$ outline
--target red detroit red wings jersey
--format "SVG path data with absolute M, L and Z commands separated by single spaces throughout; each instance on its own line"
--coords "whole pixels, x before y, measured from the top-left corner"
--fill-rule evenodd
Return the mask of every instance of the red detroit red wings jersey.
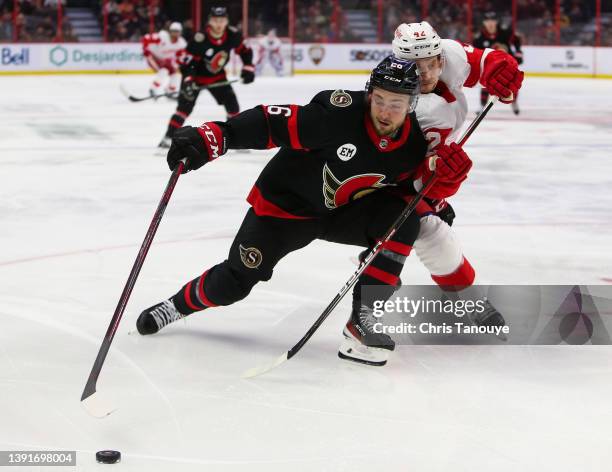
M 427 144 L 414 114 L 410 114 L 395 138 L 379 137 L 376 133 L 370 119 L 366 93 L 357 91 L 320 91 L 308 105 L 263 105 L 246 111 L 224 123 L 217 123 L 225 129 L 229 148 L 262 149 L 276 147 L 281 148 L 260 174 L 248 198 L 257 215 L 299 219 L 322 216 L 371 192 L 386 188 L 396 188 L 400 182 L 408 183 L 408 189 L 412 190 L 411 182 L 417 170 L 424 162 Z

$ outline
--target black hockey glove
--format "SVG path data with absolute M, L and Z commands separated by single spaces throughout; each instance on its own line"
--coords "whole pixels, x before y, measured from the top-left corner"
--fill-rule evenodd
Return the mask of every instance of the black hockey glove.
M 439 217 L 442 221 L 446 222 L 450 226 L 452 226 L 454 219 L 456 215 L 453 208 L 447 200 L 443 199 L 432 199 L 425 197 L 424 200 L 433 210 L 435 215 Z
M 454 220 L 456 215 L 453 208 L 450 204 L 451 203 L 446 202 L 446 205 L 439 211 L 436 214 L 441 220 L 445 222 L 450 226 L 452 226 Z
M 176 130 L 172 139 L 172 143 L 167 156 L 167 162 L 170 170 L 174 170 L 179 163 L 183 158 L 187 158 L 184 172 L 198 169 L 208 162 L 215 159 L 224 154 L 227 150 L 227 141 L 221 126 L 214 122 L 205 122 L 199 128 L 188 126 Z
M 241 72 L 241 77 L 244 83 L 246 84 L 254 82 L 255 79 L 254 66 L 250 65 L 244 65 Z
M 194 101 L 196 97 L 199 90 L 198 86 L 192 78 L 193 77 L 186 77 L 182 83 L 180 93 L 182 97 L 189 101 Z

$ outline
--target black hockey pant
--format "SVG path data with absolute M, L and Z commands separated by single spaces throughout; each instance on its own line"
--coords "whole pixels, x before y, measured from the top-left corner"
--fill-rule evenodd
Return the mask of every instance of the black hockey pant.
M 275 266 L 284 256 L 307 245 L 316 239 L 363 247 L 372 247 L 378 239 L 382 238 L 405 206 L 403 200 L 384 191 L 377 191 L 352 203 L 346 205 L 321 218 L 301 220 L 257 216 L 252 208 L 248 211 L 230 249 L 228 258 L 185 285 L 173 298 L 179 311 L 185 314 L 220 305 L 229 305 L 246 297 L 257 282 L 270 280 Z M 384 286 L 375 292 L 378 298 L 391 296 L 399 282 L 399 276 L 405 261 L 419 232 L 419 216 L 414 212 L 399 229 L 361 276 L 353 292 L 353 304 L 364 304 L 371 307 L 374 299 L 361 298 L 361 287 L 368 285 Z M 311 266 L 312 277 L 317 277 L 317 272 L 326 271 L 326 265 L 334 262 L 327 261 L 318 266 Z M 342 281 L 338 280 L 339 287 Z

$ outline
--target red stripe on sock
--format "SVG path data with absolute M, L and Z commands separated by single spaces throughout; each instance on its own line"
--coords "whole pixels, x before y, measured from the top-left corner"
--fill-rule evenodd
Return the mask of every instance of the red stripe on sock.
M 190 309 L 198 311 L 202 309 L 201 308 L 194 305 L 191 299 L 190 292 L 192 281 L 190 281 L 184 288 L 183 293 L 185 301 L 187 305 Z
M 210 301 L 210 300 L 206 295 L 204 291 L 204 281 L 208 271 L 206 271 L 199 279 L 198 285 L 197 290 L 198 288 L 198 294 L 200 299 L 206 306 L 210 307 L 214 307 L 218 306 L 218 305 Z
M 432 279 L 444 290 L 449 291 L 460 291 L 472 285 L 475 278 L 475 271 L 467 259 L 463 258 L 462 262 L 458 268 L 453 273 L 445 275 L 431 275 Z
M 180 128 L 182 127 L 182 123 L 180 123 L 174 120 L 171 120 L 169 124 L 171 126 L 175 128 Z
M 412 246 L 408 245 L 395 241 L 388 241 L 385 243 L 383 243 L 382 247 L 404 256 L 408 256 L 411 252 Z
M 384 283 L 389 285 L 396 286 L 399 280 L 399 277 L 377 268 L 370 265 L 365 270 L 363 273 L 364 274 L 383 282 Z

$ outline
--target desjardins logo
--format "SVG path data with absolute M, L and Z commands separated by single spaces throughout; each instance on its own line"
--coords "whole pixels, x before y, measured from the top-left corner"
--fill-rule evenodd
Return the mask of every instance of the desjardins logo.
M 66 63 L 68 59 L 68 53 L 67 49 L 61 46 L 56 46 L 50 50 L 50 62 L 56 66 L 60 66 Z

